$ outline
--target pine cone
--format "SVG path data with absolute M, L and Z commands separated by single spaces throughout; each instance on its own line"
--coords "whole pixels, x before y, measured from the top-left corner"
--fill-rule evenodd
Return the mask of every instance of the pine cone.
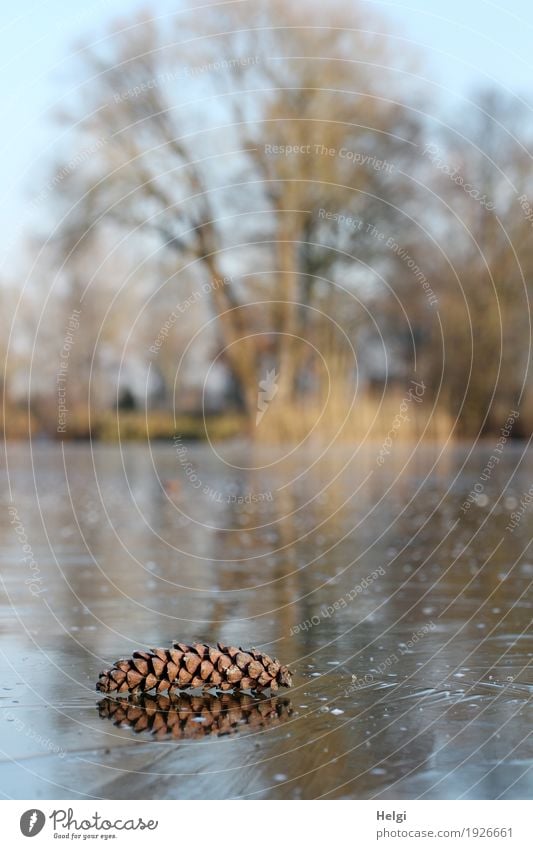
M 134 651 L 132 658 L 118 660 L 111 668 L 100 673 L 96 688 L 105 693 L 118 692 L 142 693 L 155 689 L 157 693 L 195 688 L 217 688 L 221 690 L 244 689 L 260 692 L 268 688 L 276 691 L 281 686 L 290 687 L 292 682 L 290 670 L 278 661 L 255 649 L 246 651 L 241 648 L 224 646 L 218 643 L 216 648 L 200 643 L 189 645 L 182 643 L 174 643 L 171 649 L 158 648 L 148 652 Z
M 131 727 L 137 734 L 144 731 L 153 733 L 158 740 L 170 735 L 176 739 L 188 739 L 212 735 L 221 736 L 238 732 L 245 726 L 250 730 L 279 725 L 291 715 L 290 700 L 275 697 L 258 701 L 246 694 L 232 694 L 224 693 L 219 696 L 211 694 L 196 696 L 186 694 L 163 696 L 130 696 L 126 699 L 106 697 L 98 703 L 100 718 L 112 720 L 115 725 Z

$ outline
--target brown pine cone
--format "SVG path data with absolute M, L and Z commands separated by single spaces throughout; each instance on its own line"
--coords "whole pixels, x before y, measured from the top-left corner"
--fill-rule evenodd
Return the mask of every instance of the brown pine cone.
M 148 692 L 155 689 L 158 694 L 168 690 L 181 690 L 199 688 L 217 688 L 221 690 L 244 689 L 260 692 L 269 688 L 275 692 L 280 686 L 290 687 L 292 682 L 290 670 L 277 660 L 255 649 L 248 651 L 218 643 L 216 648 L 200 643 L 189 645 L 182 643 L 174 643 L 171 649 L 160 648 L 149 651 L 134 651 L 132 658 L 119 660 L 110 668 L 100 673 L 96 688 L 105 693 L 135 693 Z
M 158 740 L 170 735 L 176 739 L 189 739 L 211 735 L 221 736 L 239 732 L 245 727 L 250 730 L 275 726 L 285 721 L 291 715 L 290 700 L 275 698 L 255 700 L 247 694 L 232 694 L 224 693 L 218 696 L 209 693 L 197 697 L 189 694 L 145 696 L 130 696 L 126 699 L 106 697 L 98 703 L 100 718 L 112 720 L 115 725 L 131 727 L 137 734 L 144 731 L 153 733 Z

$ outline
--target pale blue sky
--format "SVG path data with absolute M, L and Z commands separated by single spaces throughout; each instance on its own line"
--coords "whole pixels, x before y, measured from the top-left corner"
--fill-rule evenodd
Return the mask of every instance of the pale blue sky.
M 179 0 L 155 0 L 150 4 L 126 0 L 20 0 L 4 16 L 5 20 L 0 27 L 0 61 L 3 67 L 3 127 L 0 172 L 2 195 L 0 206 L 0 262 L 11 257 L 19 235 L 26 228 L 29 213 L 27 202 L 33 185 L 37 191 L 46 183 L 45 167 L 51 157 L 50 145 L 54 145 L 57 130 L 50 118 L 50 109 L 68 90 L 72 64 L 70 54 L 77 40 L 88 34 L 95 34 L 116 16 L 124 17 L 147 5 L 164 15 L 179 7 Z M 450 89 L 451 95 L 467 93 L 481 83 L 492 81 L 520 93 L 533 104 L 533 7 L 530 0 L 507 0 L 496 3 L 491 0 L 390 0 L 367 0 L 368 4 L 399 23 L 404 35 L 424 47 L 428 56 L 428 75 Z

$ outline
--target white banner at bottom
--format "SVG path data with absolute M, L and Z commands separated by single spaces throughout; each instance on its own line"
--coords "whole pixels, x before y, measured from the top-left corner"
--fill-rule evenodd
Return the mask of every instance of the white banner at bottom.
M 275 842 L 312 849 L 335 844 L 362 849 L 371 845 L 427 849 L 457 845 L 457 849 L 462 847 L 530 849 L 533 845 L 531 825 L 531 802 L 527 801 L 325 801 L 215 801 L 187 800 L 17 801 L 1 801 L 2 827 L 2 844 L 7 847 L 27 846 L 35 838 L 34 849 L 70 843 L 131 847 L 170 840 L 193 845 L 202 839 L 227 841 L 250 840 L 255 849 L 270 849 Z

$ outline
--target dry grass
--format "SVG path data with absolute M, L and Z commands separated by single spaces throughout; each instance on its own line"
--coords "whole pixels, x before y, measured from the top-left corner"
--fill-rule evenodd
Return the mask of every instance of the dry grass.
M 7 411 L 5 432 L 8 439 L 21 440 L 43 436 L 54 439 L 114 442 L 119 441 L 171 440 L 178 433 L 185 440 L 206 440 L 206 429 L 211 440 L 218 441 L 235 437 L 248 437 L 259 443 L 284 445 L 304 442 L 314 444 L 329 442 L 348 443 L 367 441 L 381 445 L 389 438 L 394 444 L 420 441 L 442 443 L 448 439 L 451 433 L 467 438 L 480 438 L 476 428 L 469 428 L 463 418 L 461 430 L 453 430 L 454 420 L 442 404 L 433 411 L 433 401 L 425 394 L 417 404 L 414 399 L 406 403 L 407 391 L 390 390 L 384 398 L 371 393 L 359 394 L 355 399 L 338 391 L 332 392 L 328 399 L 307 398 L 303 400 L 283 402 L 275 396 L 257 427 L 242 415 L 230 412 L 208 417 L 205 424 L 201 416 L 183 415 L 174 420 L 172 412 L 163 410 L 141 411 L 94 411 L 90 419 L 86 409 L 69 412 L 66 434 L 57 434 L 54 409 L 33 409 L 29 418 L 26 406 L 11 406 Z M 513 437 L 528 438 L 533 428 L 533 391 L 522 399 L 519 416 L 513 429 Z M 511 408 L 500 404 L 492 409 L 483 438 L 498 434 Z M 4 426 L 0 413 L 1 433 Z
M 313 442 L 335 441 L 344 442 L 364 441 L 381 442 L 387 440 L 409 442 L 424 440 L 442 442 L 448 438 L 452 430 L 453 420 L 443 409 L 433 410 L 428 399 L 406 401 L 407 393 L 390 392 L 385 398 L 378 398 L 371 394 L 349 399 L 337 393 L 332 394 L 326 402 L 308 400 L 301 403 L 277 403 L 275 397 L 257 429 L 257 438 L 267 443 L 297 443 L 307 440 Z

